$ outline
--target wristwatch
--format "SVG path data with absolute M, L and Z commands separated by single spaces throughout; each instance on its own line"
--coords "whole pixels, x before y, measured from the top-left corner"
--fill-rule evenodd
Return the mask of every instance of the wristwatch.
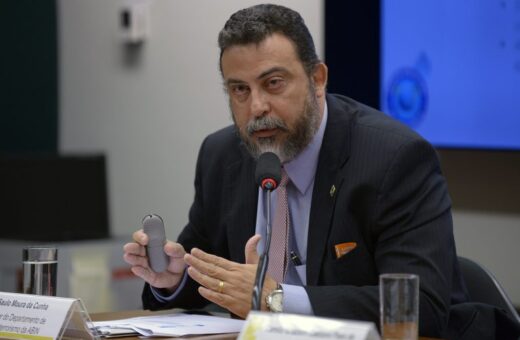
M 271 292 L 271 293 L 266 296 L 266 305 L 268 309 L 272 312 L 279 313 L 283 311 L 283 291 L 282 287 L 279 283 L 277 287 L 277 288 Z

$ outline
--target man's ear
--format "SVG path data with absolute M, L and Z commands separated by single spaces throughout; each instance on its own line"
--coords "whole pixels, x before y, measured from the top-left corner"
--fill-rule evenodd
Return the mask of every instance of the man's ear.
M 325 96 L 328 76 L 328 70 L 327 66 L 323 63 L 318 63 L 314 68 L 313 74 L 312 76 L 317 97 L 320 98 Z

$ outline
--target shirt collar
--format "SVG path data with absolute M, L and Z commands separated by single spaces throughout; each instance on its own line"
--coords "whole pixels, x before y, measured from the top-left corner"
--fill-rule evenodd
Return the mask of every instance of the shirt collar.
M 328 109 L 326 101 L 325 102 L 323 116 L 319 128 L 310 142 L 294 159 L 289 162 L 284 164 L 284 168 L 291 181 L 302 195 L 305 194 L 313 182 L 318 162 L 318 158 L 322 143 L 328 115 Z

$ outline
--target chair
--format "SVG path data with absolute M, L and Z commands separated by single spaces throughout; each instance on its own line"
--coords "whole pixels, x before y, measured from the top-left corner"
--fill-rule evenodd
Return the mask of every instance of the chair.
M 496 306 L 502 309 L 514 320 L 520 325 L 520 317 L 505 291 L 492 273 L 483 266 L 472 260 L 459 256 L 458 258 L 462 275 L 472 302 L 478 302 Z

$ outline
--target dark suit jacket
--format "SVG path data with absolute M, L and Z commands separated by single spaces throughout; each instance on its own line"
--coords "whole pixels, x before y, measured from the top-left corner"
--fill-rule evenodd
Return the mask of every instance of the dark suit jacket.
M 310 215 L 307 254 L 307 292 L 315 315 L 322 316 L 367 320 L 379 323 L 378 274 L 396 272 L 417 273 L 420 277 L 420 335 L 442 337 L 447 323 L 450 304 L 464 301 L 466 297 L 459 271 L 452 230 L 451 203 L 435 151 L 426 141 L 406 127 L 382 113 L 343 96 L 327 95 L 328 118 L 316 173 Z M 234 127 L 230 126 L 207 137 L 201 147 L 197 164 L 195 184 L 195 198 L 189 214 L 189 222 L 177 239 L 188 251 L 195 246 L 213 254 L 243 263 L 245 242 L 255 233 L 258 190 L 254 180 L 255 161 L 242 146 Z M 146 286 L 143 293 L 144 307 L 152 309 L 178 307 L 196 308 L 208 303 L 196 291 L 197 284 L 190 279 L 178 298 L 167 304 L 157 303 Z M 339 259 L 335 256 L 334 245 L 344 242 L 357 242 L 357 248 Z M 337 188 L 335 194 L 331 196 L 330 192 L 333 185 Z

